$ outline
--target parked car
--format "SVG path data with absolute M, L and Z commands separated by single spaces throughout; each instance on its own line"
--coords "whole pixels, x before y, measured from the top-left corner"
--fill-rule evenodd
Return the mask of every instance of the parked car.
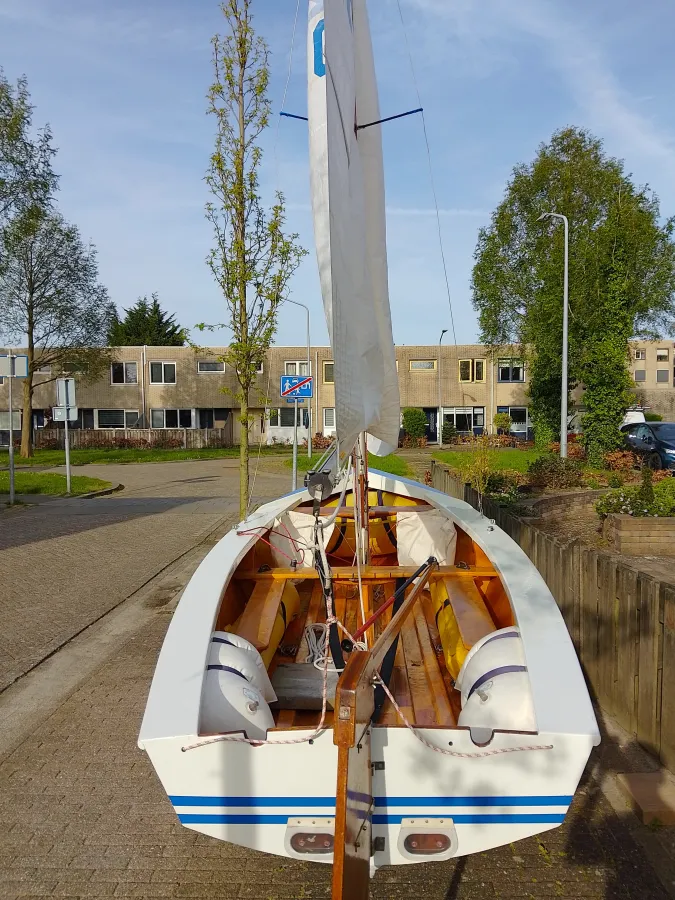
M 628 424 L 620 428 L 630 449 L 641 456 L 649 467 L 656 470 L 660 469 L 675 470 L 675 423 L 659 422 Z

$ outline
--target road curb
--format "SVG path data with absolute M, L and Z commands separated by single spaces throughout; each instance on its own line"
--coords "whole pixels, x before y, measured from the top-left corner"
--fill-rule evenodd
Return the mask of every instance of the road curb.
M 112 494 L 122 490 L 126 487 L 122 483 L 117 483 L 108 488 L 79 495 L 69 499 L 89 499 Z

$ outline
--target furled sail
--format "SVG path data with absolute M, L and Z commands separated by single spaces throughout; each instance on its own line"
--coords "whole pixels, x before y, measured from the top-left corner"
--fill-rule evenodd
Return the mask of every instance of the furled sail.
M 315 239 L 324 307 L 334 359 L 336 429 L 342 455 L 350 452 L 362 430 L 378 440 L 368 442 L 370 451 L 385 454 L 397 445 L 400 420 L 400 405 L 388 294 L 383 166 L 380 125 L 356 129 L 380 119 L 371 41 L 365 0 L 309 0 L 308 67 L 308 104 L 311 190 Z

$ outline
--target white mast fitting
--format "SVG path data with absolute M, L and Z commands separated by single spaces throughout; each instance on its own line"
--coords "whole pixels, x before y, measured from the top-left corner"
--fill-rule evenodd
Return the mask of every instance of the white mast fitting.
M 397 446 L 400 421 L 400 405 L 388 294 L 383 166 L 380 125 L 357 129 L 380 119 L 371 42 L 365 0 L 310 0 L 308 40 L 308 106 L 311 191 L 315 239 L 323 300 L 334 360 L 336 431 L 342 460 L 351 452 L 361 432 L 368 432 L 369 451 L 384 456 Z

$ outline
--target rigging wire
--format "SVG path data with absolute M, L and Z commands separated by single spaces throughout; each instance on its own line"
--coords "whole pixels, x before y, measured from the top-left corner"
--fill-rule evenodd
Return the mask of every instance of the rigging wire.
M 414 87 L 419 105 L 426 148 L 430 181 L 436 217 L 438 237 L 444 276 L 454 342 L 457 346 L 457 341 L 449 280 L 443 242 L 439 208 L 435 183 L 433 175 L 433 170 L 430 146 L 426 124 L 425 115 L 409 42 L 406 26 L 402 11 L 400 0 L 396 0 L 399 16 L 403 30 L 405 44 Z

